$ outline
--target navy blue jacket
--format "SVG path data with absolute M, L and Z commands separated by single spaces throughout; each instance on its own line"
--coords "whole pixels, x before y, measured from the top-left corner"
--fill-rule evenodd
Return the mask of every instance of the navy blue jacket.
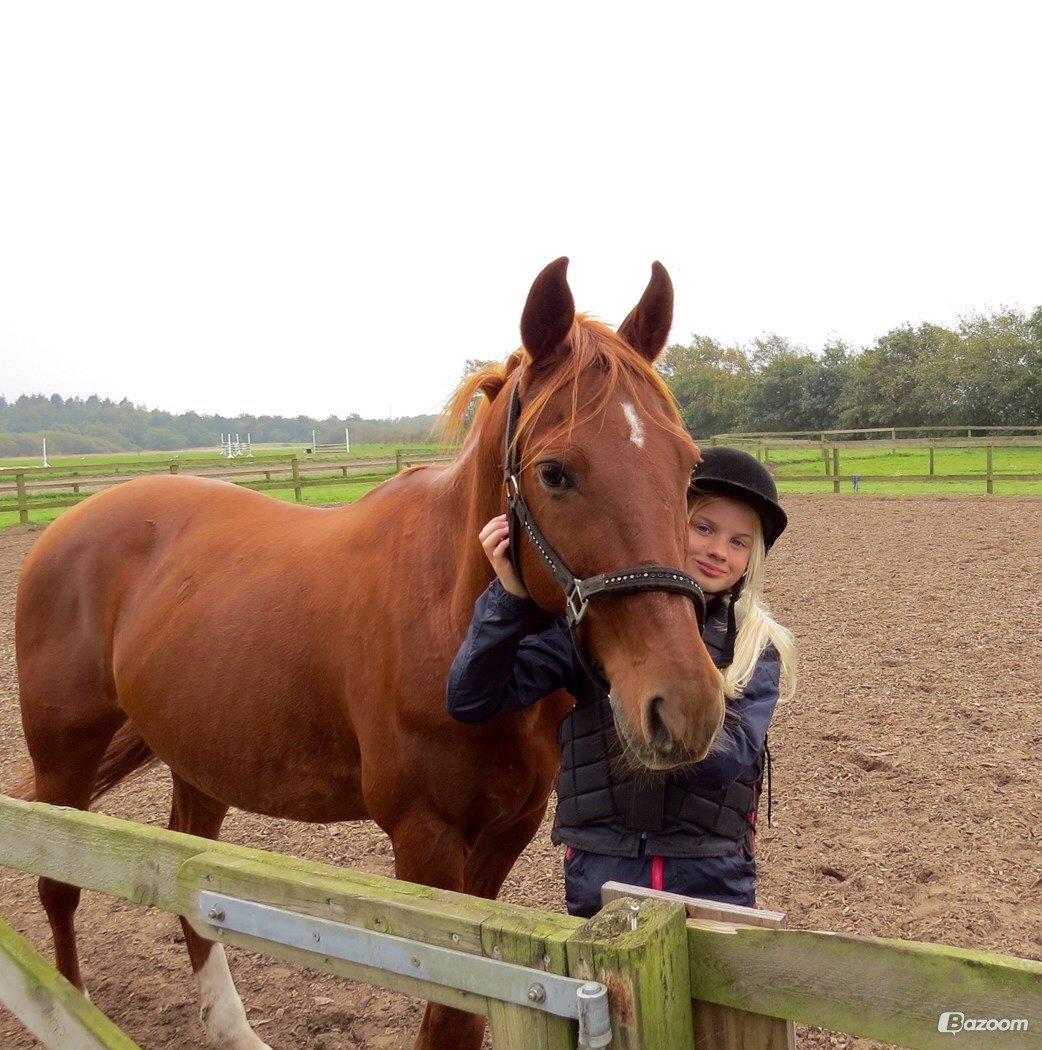
M 563 619 L 549 617 L 530 600 L 511 596 L 496 579 L 478 598 L 469 631 L 453 663 L 448 680 L 446 709 L 455 720 L 478 725 L 502 713 L 523 710 L 561 688 L 576 698 L 577 708 L 602 701 L 601 693 L 579 663 Z M 727 701 L 728 716 L 705 760 L 669 775 L 670 781 L 698 794 L 725 792 L 737 781 L 756 782 L 760 776 L 767 732 L 779 694 L 779 657 L 773 646 L 767 645 L 741 698 Z M 666 856 L 708 856 L 735 853 L 738 843 L 710 835 L 693 842 L 689 829 L 667 826 L 651 832 L 630 828 L 618 814 L 610 821 L 611 843 L 606 846 L 605 827 L 584 830 L 581 820 L 562 822 L 559 808 L 554 839 L 584 849 L 634 856 L 643 851 Z M 711 656 L 719 663 L 726 626 L 726 601 L 711 601 L 703 637 Z

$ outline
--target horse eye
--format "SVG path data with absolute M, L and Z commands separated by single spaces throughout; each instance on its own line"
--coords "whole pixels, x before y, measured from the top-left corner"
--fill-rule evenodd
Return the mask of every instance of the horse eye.
M 560 491 L 570 487 L 570 481 L 561 464 L 554 462 L 539 464 L 538 473 L 541 482 L 549 489 Z

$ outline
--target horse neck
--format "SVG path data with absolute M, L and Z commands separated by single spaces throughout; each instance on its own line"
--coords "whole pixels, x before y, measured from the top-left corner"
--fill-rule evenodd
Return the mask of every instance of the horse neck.
M 451 538 L 455 545 L 451 560 L 456 566 L 451 592 L 450 607 L 452 619 L 465 625 L 471 619 L 475 600 L 495 576 L 478 540 L 478 533 L 488 521 L 505 510 L 505 493 L 503 479 L 503 447 L 506 413 L 500 398 L 492 404 L 478 432 L 470 436 L 458 458 L 443 478 L 446 485 L 443 497 L 433 500 L 430 509 L 432 519 L 439 525 L 441 534 Z

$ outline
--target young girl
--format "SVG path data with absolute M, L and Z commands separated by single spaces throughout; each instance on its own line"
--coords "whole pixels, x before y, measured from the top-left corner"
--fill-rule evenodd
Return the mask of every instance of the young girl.
M 589 917 L 599 911 L 602 884 L 616 881 L 747 906 L 755 906 L 754 830 L 763 774 L 767 732 L 779 696 L 789 697 L 794 689 L 796 656 L 791 634 L 769 617 L 761 601 L 764 557 L 787 524 L 773 480 L 757 459 L 739 450 L 717 447 L 706 449 L 689 488 L 688 571 L 703 588 L 708 601 L 703 640 L 724 677 L 728 714 L 709 755 L 699 763 L 659 776 L 618 761 L 622 747 L 615 730 L 609 700 L 578 661 L 562 618 L 551 619 L 532 602 L 510 564 L 506 515 L 491 519 L 479 536 L 497 577 L 478 599 L 469 631 L 454 661 L 447 688 L 447 711 L 461 722 L 482 723 L 503 712 L 525 708 L 563 687 L 577 702 L 558 730 L 562 756 L 552 841 L 565 845 L 566 904 L 570 914 Z

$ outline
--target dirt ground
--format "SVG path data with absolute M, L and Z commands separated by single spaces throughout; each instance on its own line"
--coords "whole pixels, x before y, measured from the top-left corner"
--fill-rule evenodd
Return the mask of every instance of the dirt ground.
M 774 769 L 773 828 L 761 813 L 759 904 L 788 913 L 791 926 L 934 941 L 1042 960 L 1042 704 L 1042 501 L 1025 499 L 868 499 L 812 496 L 787 498 L 792 527 L 768 562 L 768 598 L 778 619 L 794 628 L 802 657 L 797 697 L 778 711 L 771 734 Z M 88 893 L 79 911 L 81 950 L 92 999 L 144 1047 L 203 1047 L 189 967 L 175 918 Z M 257 1031 L 277 1049 L 407 1048 L 422 1008 L 415 1001 L 229 950 L 238 986 Z M 224 827 L 229 840 L 392 875 L 389 842 L 374 825 L 310 827 L 233 813 Z M 0 784 L 8 784 L 24 752 L 19 722 L 13 638 L 13 603 L 19 565 L 39 532 L 10 531 L 0 534 Z M 512 902 L 563 908 L 559 852 L 549 843 L 548 822 L 517 864 L 502 894 Z M 0 914 L 49 956 L 49 935 L 31 877 L 0 869 Z M 105 798 L 104 811 L 149 823 L 163 823 L 169 804 L 169 779 L 158 770 Z M 870 1047 L 878 1044 L 835 1034 L 799 1029 L 800 1047 Z M 13 1049 L 36 1044 L 0 1010 L 0 1046 Z

